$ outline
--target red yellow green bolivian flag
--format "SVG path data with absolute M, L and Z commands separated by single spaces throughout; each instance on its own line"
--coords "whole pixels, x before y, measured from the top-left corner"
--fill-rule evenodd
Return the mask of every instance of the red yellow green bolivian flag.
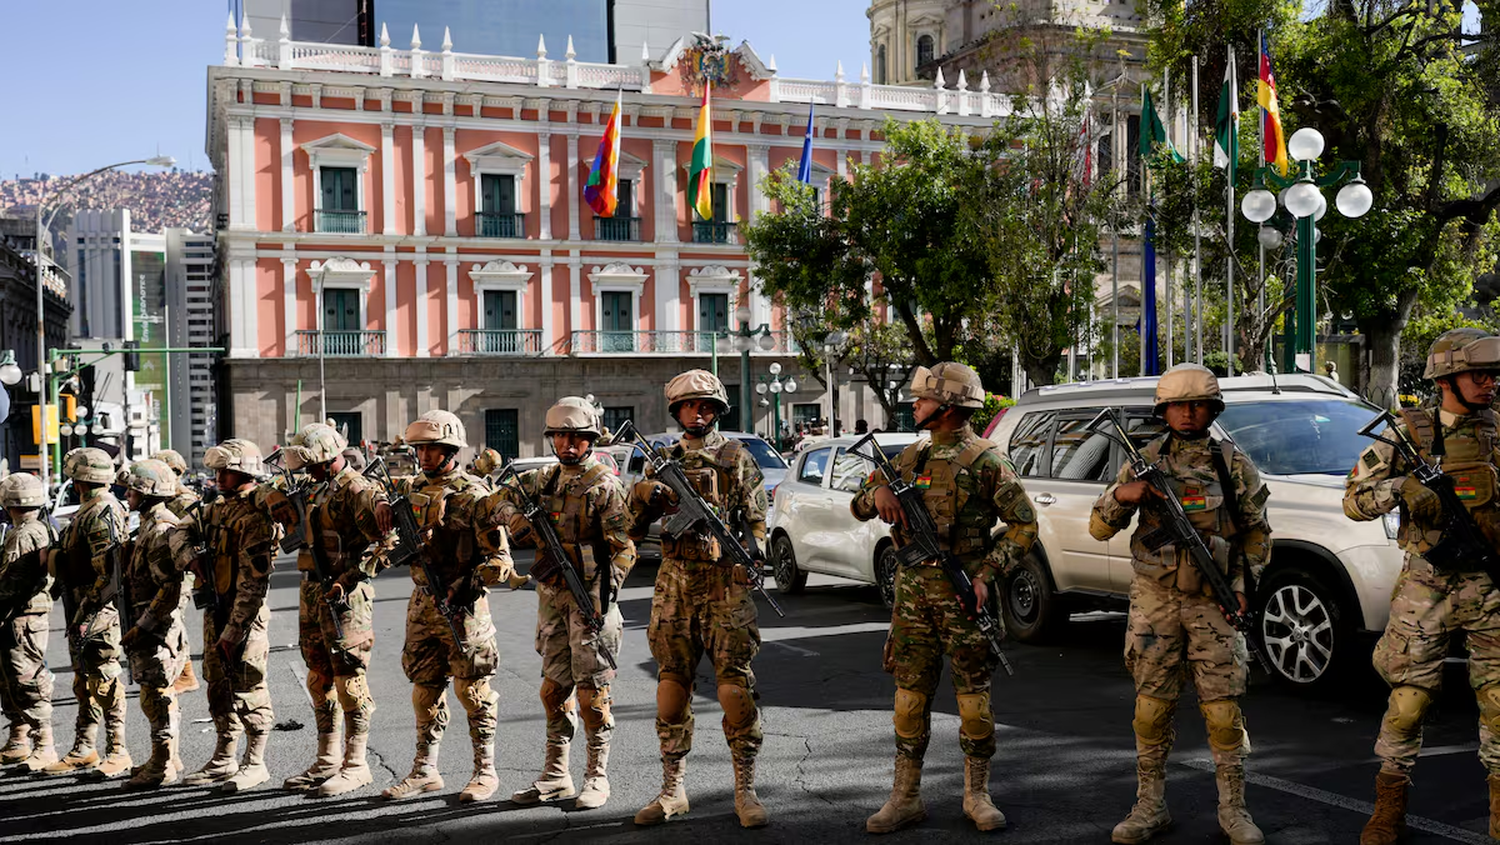
M 698 118 L 694 145 L 691 158 L 688 188 L 689 205 L 698 212 L 699 217 L 705 220 L 711 220 L 713 216 L 711 187 L 713 176 L 712 123 L 710 108 L 710 83 L 705 81 L 702 104 Z

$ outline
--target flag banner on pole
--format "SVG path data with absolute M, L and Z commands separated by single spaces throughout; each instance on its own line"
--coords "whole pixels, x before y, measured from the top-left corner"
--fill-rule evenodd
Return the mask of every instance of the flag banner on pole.
M 1151 376 L 1160 374 L 1158 352 L 1157 303 L 1155 285 L 1156 277 L 1154 239 L 1154 220 L 1148 215 L 1146 222 L 1144 241 L 1141 304 L 1143 315 L 1143 329 L 1141 339 L 1144 361 L 1142 375 Z
M 584 199 L 599 217 L 612 217 L 617 209 L 618 199 L 618 168 L 620 159 L 621 127 L 621 94 L 617 92 L 617 100 L 600 142 L 592 167 L 584 188 Z
M 798 171 L 798 181 L 807 184 L 812 184 L 813 143 L 814 119 L 813 107 L 810 103 L 808 120 L 802 149 L 802 153 Z
M 1149 159 L 1154 153 L 1157 145 L 1165 145 L 1170 152 L 1173 162 L 1185 162 L 1184 157 L 1176 150 L 1168 136 L 1165 126 L 1153 103 L 1149 89 L 1142 87 L 1141 129 L 1139 147 L 1139 154 L 1144 159 Z
M 1226 170 L 1229 184 L 1234 184 L 1237 169 L 1239 114 L 1236 61 L 1234 50 L 1230 46 L 1215 125 L 1214 166 Z
M 1267 163 L 1273 163 L 1283 176 L 1289 172 L 1289 161 L 1283 127 L 1279 110 L 1272 59 L 1269 49 L 1268 39 L 1263 32 L 1261 38 L 1257 99 L 1262 115 L 1262 133 L 1264 156 Z
M 713 220 L 712 196 L 713 160 L 710 103 L 711 84 L 705 80 L 702 104 L 698 118 L 695 139 L 691 158 L 688 191 L 689 204 L 703 220 Z

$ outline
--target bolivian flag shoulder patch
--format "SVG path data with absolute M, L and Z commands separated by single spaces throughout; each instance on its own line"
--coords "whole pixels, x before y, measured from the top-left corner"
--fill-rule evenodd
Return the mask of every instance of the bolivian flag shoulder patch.
M 932 485 L 932 479 L 930 475 L 924 475 L 916 477 L 914 486 L 919 489 L 930 489 Z
M 1184 489 L 1180 502 L 1184 511 L 1200 511 L 1206 509 L 1206 497 L 1202 488 L 1189 487 Z

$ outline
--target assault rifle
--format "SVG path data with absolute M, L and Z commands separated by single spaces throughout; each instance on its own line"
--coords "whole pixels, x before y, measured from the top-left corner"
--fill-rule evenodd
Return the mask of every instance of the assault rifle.
M 340 612 L 348 607 L 347 600 L 336 600 L 332 597 L 331 588 L 336 580 L 332 573 L 332 568 L 328 559 L 327 550 L 321 541 L 321 532 L 316 532 L 307 543 L 314 567 L 313 572 L 321 587 L 323 601 L 327 605 L 336 636 L 341 642 L 344 638 L 344 631 L 340 617 Z M 309 524 L 302 523 L 304 530 L 310 530 Z
M 213 569 L 211 560 L 216 551 L 216 542 L 219 526 L 212 524 L 205 526 L 203 521 L 208 509 L 218 498 L 218 492 L 216 487 L 211 494 L 206 490 L 204 496 L 189 507 L 188 512 L 193 516 L 198 529 L 196 533 L 203 542 L 193 546 L 194 570 L 196 581 L 192 597 L 195 609 L 211 611 L 217 620 L 219 613 L 218 595 L 212 577 Z
M 1142 502 L 1141 508 L 1155 507 L 1163 521 L 1160 531 L 1166 542 L 1186 551 L 1209 588 L 1210 595 L 1229 624 L 1244 636 L 1252 658 L 1269 672 L 1272 664 L 1255 633 L 1252 615 L 1239 609 L 1234 589 L 1227 575 L 1214 560 L 1211 550 L 1189 518 L 1163 470 L 1146 459 L 1130 437 L 1114 408 L 1105 408 L 1086 427 L 1086 431 L 1097 432 L 1119 444 L 1124 451 L 1136 480 L 1146 482 L 1157 495 Z M 1114 426 L 1115 435 L 1099 430 L 1106 420 Z
M 677 497 L 676 511 L 668 516 L 663 526 L 664 533 L 675 537 L 695 528 L 716 540 L 721 549 L 718 565 L 728 568 L 737 564 L 741 566 L 749 579 L 749 583 L 780 617 L 785 617 L 784 611 L 764 587 L 764 575 L 760 562 L 761 556 L 749 527 L 748 516 L 742 520 L 741 531 L 748 548 L 736 538 L 713 507 L 709 505 L 687 477 L 678 461 L 668 458 L 650 445 L 630 421 L 626 421 L 615 435 L 613 443 L 633 443 L 639 447 L 652 467 L 655 479 L 666 485 Z
M 886 478 L 888 486 L 900 505 L 904 519 L 902 533 L 907 542 L 895 551 L 903 567 L 916 566 L 932 560 L 937 560 L 963 605 L 1009 676 L 1014 674 L 1014 670 L 1003 649 L 1005 631 L 987 606 L 979 604 L 972 579 L 957 556 L 942 547 L 937 526 L 924 503 L 922 490 L 912 482 L 901 477 L 880 447 L 873 434 L 868 434 L 848 448 L 848 452 L 870 461 Z
M 463 636 L 459 620 L 463 612 L 448 601 L 447 587 L 422 540 L 423 533 L 417 521 L 409 498 L 400 493 L 383 459 L 378 456 L 366 469 L 363 474 L 382 484 L 387 494 L 387 501 L 392 510 L 398 543 L 389 553 L 390 566 L 398 566 L 408 563 L 421 567 L 426 581 L 425 590 L 432 599 L 436 610 L 445 619 L 456 646 L 465 654 L 470 650 Z
M 289 553 L 300 549 L 304 544 L 304 535 L 301 529 L 306 523 L 307 515 L 307 506 L 310 485 L 305 482 L 299 483 L 297 476 L 285 463 L 285 450 L 278 446 L 271 454 L 264 459 L 264 463 L 272 468 L 282 477 L 284 485 L 284 493 L 295 511 L 298 519 L 298 531 L 285 531 L 278 545 L 283 553 Z
M 1435 438 L 1429 450 L 1437 462 L 1430 462 L 1423 457 L 1408 432 L 1401 427 L 1391 412 L 1384 411 L 1359 430 L 1359 434 L 1392 446 L 1412 468 L 1410 476 L 1438 496 L 1442 511 L 1440 540 L 1421 555 L 1437 569 L 1447 571 L 1472 571 L 1482 568 L 1495 584 L 1500 584 L 1500 555 L 1478 527 L 1469 511 L 1458 496 L 1453 478 L 1442 471 L 1440 461 L 1446 453 L 1439 410 L 1433 410 Z M 1374 432 L 1382 423 L 1386 426 L 1384 434 L 1392 435 L 1392 440 Z
M 528 494 L 520 484 L 519 475 L 513 462 L 506 466 L 496 482 L 496 489 L 505 488 L 515 495 L 521 505 L 521 514 L 530 524 L 538 539 L 538 547 L 546 551 L 548 558 L 562 575 L 585 624 L 595 636 L 595 645 L 600 655 L 613 670 L 618 668 L 615 657 L 598 638 L 604 627 L 613 592 L 613 570 L 609 561 L 603 562 L 599 576 L 599 610 L 595 610 L 594 599 L 588 590 L 581 574 L 564 548 L 548 513 L 537 500 Z M 516 478 L 515 483 L 507 484 L 509 478 Z

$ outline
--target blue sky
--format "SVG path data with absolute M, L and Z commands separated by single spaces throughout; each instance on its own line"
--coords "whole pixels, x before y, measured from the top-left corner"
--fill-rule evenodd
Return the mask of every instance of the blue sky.
M 206 66 L 222 62 L 226 0 L 67 0 L 45 3 L 6 0 L 4 13 L 7 48 L 0 52 L 0 76 L 10 83 L 0 87 L 0 114 L 6 115 L 4 131 L 0 131 L 0 179 L 39 172 L 76 173 L 116 161 L 148 157 L 159 153 L 175 156 L 183 168 L 208 169 L 204 143 Z M 737 42 L 748 39 L 764 59 L 774 53 L 782 76 L 832 80 L 837 60 L 842 59 L 849 77 L 857 80 L 860 64 L 868 54 L 868 0 L 717 0 L 713 6 L 713 27 Z

